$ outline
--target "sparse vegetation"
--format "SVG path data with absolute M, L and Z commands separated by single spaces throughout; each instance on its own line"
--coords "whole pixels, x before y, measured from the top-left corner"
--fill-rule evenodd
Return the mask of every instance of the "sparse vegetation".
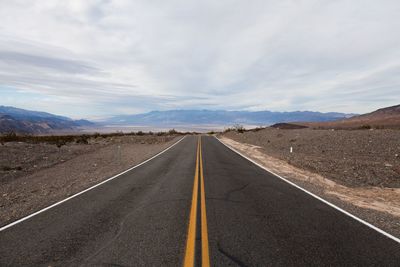
M 233 127 L 235 131 L 240 132 L 238 133 L 243 133 L 247 130 L 242 126 L 244 125 L 239 124 L 235 124 Z
M 223 132 L 223 133 L 227 133 L 233 130 L 232 128 L 228 127 L 229 128 L 225 128 Z
M 4 171 L 21 171 L 22 169 L 22 167 L 21 166 L 13 167 L 7 166 L 3 166 L 1 169 Z
M 233 131 L 235 131 L 239 133 L 243 133 L 247 131 L 243 126 L 244 125 L 238 124 L 236 124 L 231 127 L 225 128 L 223 132 L 223 133 L 227 133 Z
M 97 132 L 93 134 L 71 135 L 23 135 L 12 132 L 0 135 L 0 143 L 3 144 L 9 142 L 14 142 L 37 143 L 45 143 L 54 144 L 59 148 L 69 143 L 88 144 L 90 139 L 107 138 L 111 137 L 124 136 L 136 136 L 154 135 L 154 133 L 150 131 L 146 133 L 142 131 L 135 132 L 125 133 L 118 131 L 119 132 L 111 133 L 101 134 Z M 158 136 L 177 135 L 194 134 L 189 132 L 183 133 L 179 132 L 174 129 L 172 129 L 167 132 L 158 132 L 156 135 Z
M 179 133 L 174 129 L 172 129 L 167 132 L 172 135 Z
M 363 125 L 358 128 L 360 129 L 371 129 L 372 128 L 371 125 Z

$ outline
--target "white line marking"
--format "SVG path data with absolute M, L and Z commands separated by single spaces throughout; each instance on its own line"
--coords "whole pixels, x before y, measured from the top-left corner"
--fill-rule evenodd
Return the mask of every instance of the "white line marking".
M 176 145 L 183 140 L 186 136 L 184 136 L 176 142 L 162 151 L 158 153 L 150 158 L 124 171 L 99 183 L 90 187 L 71 196 L 53 204 L 49 206 L 31 214 L 18 220 L 4 226 L 0 228 L 0 232 L 3 231 L 8 228 L 20 223 L 37 215 L 50 209 L 63 203 L 84 193 L 95 188 L 112 180 L 138 167 L 148 162 L 162 154 L 170 149 Z
M 380 233 L 393 240 L 396 242 L 400 243 L 400 239 L 371 224 L 356 216 L 346 211 L 332 203 L 310 192 L 294 183 L 279 175 L 273 172 L 267 168 L 258 163 L 246 156 L 241 153 L 235 149 L 221 141 L 219 138 L 215 137 L 218 141 L 227 147 L 234 152 L 238 154 L 242 157 L 246 159 L 264 170 L 277 177 L 295 187 L 306 193 L 319 200 L 337 210 L 352 218 L 365 225 Z

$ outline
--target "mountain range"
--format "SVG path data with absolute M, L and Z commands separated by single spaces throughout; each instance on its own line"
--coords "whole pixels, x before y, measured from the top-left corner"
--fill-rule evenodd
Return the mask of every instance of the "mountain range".
M 370 113 L 360 115 L 332 112 L 326 113 L 307 111 L 281 112 L 263 111 L 236 111 L 214 110 L 180 110 L 154 111 L 146 113 L 133 115 L 120 115 L 94 122 L 86 120 L 74 120 L 70 118 L 49 113 L 29 110 L 6 106 L 0 106 L 0 133 L 5 133 L 12 132 L 24 134 L 42 134 L 77 131 L 81 128 L 89 128 L 93 127 L 100 128 L 106 126 L 145 126 L 154 127 L 158 126 L 165 127 L 203 125 L 231 126 L 235 124 L 241 124 L 245 126 L 264 126 L 279 123 L 293 122 L 315 128 L 335 128 L 339 129 L 354 128 L 400 128 L 400 105 L 390 107 L 382 108 Z
M 106 125 L 135 125 L 158 126 L 197 125 L 215 125 L 232 126 L 233 124 L 254 125 L 268 125 L 280 122 L 289 122 L 300 121 L 321 122 L 337 120 L 348 118 L 356 114 L 348 114 L 332 112 L 326 113 L 306 111 L 284 112 L 258 111 L 236 111 L 214 110 L 169 110 L 167 111 L 154 111 L 142 114 L 132 115 L 125 115 L 115 116 L 99 122 Z
M 67 117 L 51 114 L 50 113 L 27 110 L 8 106 L 0 106 L 0 133 L 7 133 L 12 132 L 24 134 L 42 134 L 56 132 L 74 131 L 80 127 L 93 126 L 92 122 L 85 120 L 73 120 Z
M 154 111 L 142 114 L 130 115 L 121 115 L 112 117 L 95 123 L 85 120 L 73 120 L 67 117 L 52 114 L 44 112 L 33 111 L 12 107 L 4 106 L 0 106 L 0 133 L 13 132 L 27 134 L 41 134 L 76 131 L 83 127 L 84 128 L 110 126 L 147 126 L 154 127 L 159 126 L 166 127 L 198 125 L 207 125 L 230 126 L 237 124 L 259 126 L 265 126 L 280 122 L 325 122 L 341 120 L 354 116 L 356 114 L 349 114 L 332 112 L 328 113 L 305 111 L 283 112 L 261 111 L 236 111 L 214 110 L 180 110 Z
M 357 116 L 354 116 L 350 118 L 327 122 L 314 122 L 303 124 L 315 128 L 324 128 L 347 129 L 354 129 L 361 128 L 365 129 L 374 128 L 387 128 L 400 129 L 400 105 L 394 105 L 396 106 L 387 107 L 379 109 L 375 111 Z

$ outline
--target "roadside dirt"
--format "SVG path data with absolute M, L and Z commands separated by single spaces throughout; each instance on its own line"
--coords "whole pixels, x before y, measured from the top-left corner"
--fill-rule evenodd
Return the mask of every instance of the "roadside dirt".
M 400 236 L 400 188 L 389 188 L 368 186 L 356 187 L 351 187 L 340 184 L 321 175 L 292 165 L 287 161 L 268 155 L 262 147 L 246 143 L 238 142 L 226 137 L 220 137 L 221 141 L 245 155 L 271 171 L 291 181 L 333 203 L 396 236 Z
M 67 144 L 58 149 L 57 145 L 44 143 L 34 144 L 19 142 L 9 142 L 0 146 L 0 226 L 4 225 L 38 210 L 91 186 L 147 159 L 161 151 L 177 141 L 181 137 L 175 136 L 120 136 L 116 137 L 90 139 L 88 144 Z
M 374 186 L 381 187 L 400 188 L 400 130 L 326 130 L 298 129 L 288 130 L 267 128 L 259 131 L 239 133 L 234 131 L 228 132 L 224 136 L 240 142 L 259 146 L 264 153 L 279 159 L 287 161 L 292 165 L 321 175 L 341 185 L 352 187 Z M 289 152 L 292 146 L 292 153 Z

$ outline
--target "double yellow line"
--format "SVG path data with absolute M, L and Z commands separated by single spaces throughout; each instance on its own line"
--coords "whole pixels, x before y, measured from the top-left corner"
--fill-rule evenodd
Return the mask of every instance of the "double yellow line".
M 203 165 L 202 158 L 201 141 L 201 137 L 199 137 L 197 147 L 196 163 L 194 181 L 193 191 L 192 198 L 192 203 L 190 213 L 187 240 L 184 263 L 184 267 L 193 267 L 195 263 L 196 239 L 196 229 L 198 200 L 199 182 L 200 178 L 200 203 L 201 225 L 201 262 L 203 267 L 207 267 L 210 266 L 209 253 L 208 236 L 207 223 L 206 212 L 205 191 L 204 184 Z

